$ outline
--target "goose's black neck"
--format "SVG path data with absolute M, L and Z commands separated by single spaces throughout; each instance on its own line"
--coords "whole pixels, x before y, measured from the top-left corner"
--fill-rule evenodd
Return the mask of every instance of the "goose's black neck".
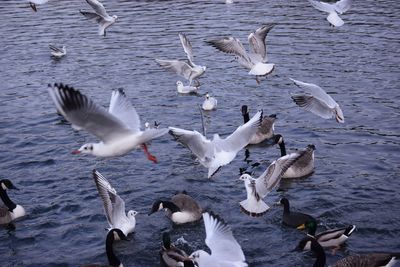
M 109 232 L 106 239 L 106 252 L 109 263 L 112 266 L 118 267 L 121 263 L 121 262 L 114 253 L 113 250 L 114 235 L 114 231 L 109 231 Z
M 282 203 L 284 207 L 284 213 L 290 213 L 290 205 L 288 201 L 289 200 L 284 200 L 286 201 L 282 201 L 284 202 Z
M 250 120 L 249 113 L 247 112 L 245 113 L 243 113 L 244 124 L 245 123 L 246 123 Z
M 285 145 L 283 138 L 282 140 L 279 144 L 280 149 L 281 153 L 281 157 L 287 155 L 287 154 L 286 150 Z
M 320 244 L 315 240 L 312 240 L 311 243 L 311 249 L 317 257 L 313 267 L 324 267 L 326 262 L 326 256 L 324 250 Z
M 170 201 L 162 201 L 163 205 L 163 207 L 169 209 L 172 213 L 179 212 L 182 210 L 172 202 Z
M 4 204 L 6 205 L 10 212 L 11 212 L 16 208 L 16 204 L 9 198 L 7 193 L 5 189 L 0 185 L 0 197 Z

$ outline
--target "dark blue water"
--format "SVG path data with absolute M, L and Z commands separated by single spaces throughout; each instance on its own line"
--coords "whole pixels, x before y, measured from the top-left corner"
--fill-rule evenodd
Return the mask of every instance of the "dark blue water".
M 339 29 L 330 28 L 325 14 L 314 9 L 305 1 L 285 1 L 238 0 L 232 5 L 226 5 L 223 0 L 203 1 L 103 1 L 110 15 L 118 15 L 118 22 L 109 28 L 106 39 L 97 35 L 97 26 L 80 15 L 78 10 L 91 8 L 83 1 L 51 1 L 34 13 L 24 1 L 0 1 L 1 22 L 0 33 L 0 75 L 1 87 L 0 108 L 1 178 L 9 178 L 22 190 L 10 193 L 11 198 L 26 208 L 27 216 L 15 223 L 16 230 L 10 232 L 0 227 L 0 266 L 75 266 L 86 263 L 107 261 L 104 249 L 106 219 L 90 172 L 94 167 L 104 174 L 125 200 L 127 208 L 139 211 L 136 232 L 129 242 L 119 242 L 115 247 L 125 266 L 158 266 L 158 253 L 162 232 L 170 228 L 173 241 L 182 236 L 188 243 L 187 250 L 205 249 L 203 223 L 174 227 L 162 213 L 146 216 L 156 198 L 171 196 L 179 190 L 186 190 L 204 206 L 219 214 L 229 223 L 251 266 L 311 266 L 314 260 L 307 254 L 290 252 L 304 234 L 281 225 L 281 207 L 275 206 L 262 218 L 251 218 L 240 212 L 238 202 L 247 197 L 242 183 L 237 183 L 239 168 L 245 166 L 243 151 L 211 181 L 206 179 L 207 170 L 195 162 L 187 149 L 179 145 L 168 135 L 154 141 L 149 150 L 158 157 L 159 163 L 154 165 L 138 150 L 119 158 L 103 160 L 82 156 L 73 156 L 69 152 L 96 138 L 84 132 L 76 132 L 57 115 L 46 89 L 48 83 L 63 82 L 79 89 L 107 108 L 112 89 L 123 87 L 144 122 L 158 120 L 161 125 L 200 130 L 201 124 L 197 105 L 202 103 L 202 96 L 178 96 L 175 86 L 178 77 L 159 68 L 154 58 L 172 59 L 185 57 L 178 38 L 178 32 L 185 32 L 193 44 L 196 63 L 207 66 L 207 72 L 201 79 L 201 93 L 210 92 L 218 98 L 218 110 L 206 114 L 208 133 L 229 134 L 242 123 L 240 105 L 250 105 L 253 113 L 262 107 L 267 114 L 277 113 L 276 132 L 284 135 L 288 149 L 304 148 L 308 144 L 315 143 L 315 174 L 306 179 L 284 183 L 280 192 L 272 192 L 265 200 L 270 205 L 284 196 L 290 199 L 294 208 L 316 216 L 322 225 L 320 229 L 356 224 L 357 230 L 336 256 L 328 255 L 329 264 L 348 254 L 400 250 L 399 115 L 399 62 L 400 15 L 398 0 L 374 1 L 357 1 L 349 12 L 341 16 L 346 24 Z M 247 35 L 265 22 L 276 22 L 276 26 L 268 35 L 268 59 L 277 66 L 273 74 L 259 86 L 232 58 L 205 44 L 206 40 L 229 35 L 237 37 L 247 46 Z M 297 90 L 288 77 L 318 84 L 333 96 L 343 109 L 346 124 L 320 118 L 295 106 L 288 94 Z M 279 148 L 251 148 L 250 159 L 264 162 L 255 172 L 260 175 L 270 162 L 279 156 Z M 67 46 L 68 55 L 57 62 L 50 57 L 49 43 Z

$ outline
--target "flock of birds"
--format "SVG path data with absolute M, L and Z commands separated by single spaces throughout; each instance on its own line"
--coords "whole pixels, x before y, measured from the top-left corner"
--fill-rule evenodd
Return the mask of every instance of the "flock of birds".
M 281 154 L 258 178 L 253 177 L 244 169 L 239 179 L 244 182 L 247 198 L 239 203 L 241 210 L 249 216 L 262 216 L 268 211 L 269 207 L 265 200 L 268 194 L 277 187 L 281 179 L 289 179 L 311 176 L 314 171 L 314 154 L 315 146 L 311 144 L 304 149 L 287 154 L 283 136 L 274 132 L 275 114 L 266 116 L 261 109 L 250 118 L 248 107 L 242 105 L 243 124 L 227 137 L 223 138 L 216 133 L 211 140 L 201 133 L 175 127 L 159 128 L 157 124 L 152 127 L 147 123 L 145 129 L 141 130 L 140 117 L 122 89 L 113 90 L 108 110 L 97 104 L 87 96 L 70 86 L 56 83 L 48 86 L 48 91 L 59 113 L 77 130 L 85 130 L 98 138 L 101 142 L 84 144 L 72 154 L 88 154 L 98 157 L 111 157 L 122 156 L 140 147 L 150 161 L 157 162 L 157 158 L 148 151 L 147 145 L 154 139 L 169 133 L 178 142 L 190 150 L 201 165 L 208 169 L 208 178 L 212 178 L 224 166 L 233 161 L 239 151 L 247 147 L 279 145 Z M 153 203 L 149 215 L 164 209 L 166 214 L 174 224 L 183 224 L 203 220 L 206 232 L 205 244 L 211 249 L 211 254 L 202 250 L 195 251 L 189 255 L 172 244 L 168 231 L 162 234 L 163 244 L 159 254 L 162 266 L 197 266 L 201 267 L 226 266 L 248 266 L 240 244 L 236 241 L 230 228 L 218 215 L 204 210 L 199 203 L 184 191 L 175 195 L 169 200 L 158 200 Z M 109 266 L 123 266 L 113 250 L 113 243 L 117 240 L 127 240 L 127 236 L 135 231 L 137 211 L 130 210 L 126 213 L 125 203 L 107 179 L 98 170 L 93 170 L 93 179 L 103 204 L 105 214 L 109 227 L 106 239 L 106 249 Z M 290 211 L 289 199 L 283 198 L 279 202 L 284 206 L 282 221 L 286 226 L 302 229 L 307 229 L 308 233 L 297 245 L 297 250 L 311 250 L 318 256 L 313 266 L 319 267 L 325 266 L 325 253 L 323 248 L 339 249 L 355 230 L 355 225 L 316 233 L 318 222 L 311 216 L 303 213 Z M 206 42 L 222 52 L 234 55 L 239 64 L 249 70 L 249 75 L 253 75 L 258 83 L 274 70 L 275 64 L 268 62 L 265 39 L 275 25 L 271 23 L 262 26 L 248 36 L 250 52 L 247 52 L 240 40 L 231 36 Z M 344 123 L 344 115 L 338 103 L 318 85 L 291 79 L 295 85 L 304 91 L 290 96 L 297 105 L 325 119 L 333 118 L 340 123 Z M 206 72 L 206 66 L 195 65 L 191 44 L 186 35 L 180 32 L 179 37 L 188 60 L 174 60 L 156 59 L 157 63 L 163 68 L 188 80 L 187 86 L 181 81 L 177 81 L 177 91 L 182 94 L 197 93 L 200 85 L 199 78 Z M 332 266 L 392 266 L 400 259 L 400 254 L 390 253 L 378 253 L 363 255 L 353 255 L 342 259 Z M 0 224 L 9 224 L 26 213 L 23 207 L 14 203 L 7 194 L 7 190 L 17 189 L 9 179 L 2 179 L 0 183 L 0 196 L 4 205 L 0 207 Z M 98 23 L 99 27 L 98 34 L 106 37 L 106 29 L 117 21 L 117 16 L 109 16 L 104 7 L 98 0 L 85 0 L 95 12 L 79 11 L 85 17 Z M 351 0 L 341 0 L 333 4 L 312 0 L 308 0 L 315 8 L 329 13 L 327 19 L 332 26 L 341 27 L 345 22 L 337 15 L 344 13 L 350 8 Z M 207 93 L 204 102 L 201 106 L 203 110 L 216 110 L 217 100 Z M 52 57 L 60 58 L 66 55 L 66 47 L 58 48 L 50 44 Z M 30 5 L 34 11 L 49 0 L 29 0 Z M 234 1 L 226 0 L 227 4 Z

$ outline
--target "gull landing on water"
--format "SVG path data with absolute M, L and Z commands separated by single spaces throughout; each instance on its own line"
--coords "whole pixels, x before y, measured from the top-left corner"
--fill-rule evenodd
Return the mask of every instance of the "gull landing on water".
M 335 27 L 339 27 L 343 25 L 344 21 L 337 15 L 339 14 L 337 13 L 342 14 L 346 12 L 350 9 L 352 2 L 352 0 L 341 0 L 333 4 L 328 3 L 314 0 L 308 0 L 314 8 L 315 8 L 321 11 L 329 13 L 327 19 L 330 24 Z
M 206 70 L 205 66 L 196 65 L 193 61 L 193 55 L 192 46 L 190 42 L 187 38 L 185 34 L 179 32 L 179 37 L 183 48 L 187 56 L 188 61 L 172 60 L 164 60 L 156 59 L 156 62 L 163 68 L 170 71 L 175 73 L 183 77 L 189 81 L 189 86 L 191 86 L 193 80 L 195 80 L 197 84 L 196 86 L 199 87 L 200 85 L 199 81 L 196 79 L 203 75 Z
M 67 51 L 66 50 L 66 46 L 62 46 L 62 48 L 61 49 L 50 44 L 49 47 L 52 51 L 51 50 L 51 55 L 55 57 L 56 58 L 60 58 L 66 55 Z
M 110 26 L 115 23 L 118 17 L 116 15 L 110 16 L 107 13 L 103 5 L 97 0 L 86 0 L 87 3 L 93 8 L 95 12 L 91 12 L 85 11 L 80 10 L 80 13 L 85 16 L 85 17 L 98 23 L 99 25 L 99 29 L 98 33 L 102 36 L 106 36 L 106 29 Z
M 265 40 L 268 33 L 276 24 L 271 23 L 263 26 L 259 28 L 255 31 L 249 34 L 248 39 L 249 44 L 251 52 L 248 54 L 243 45 L 239 39 L 232 37 L 227 37 L 220 39 L 207 41 L 207 43 L 211 45 L 221 51 L 229 54 L 233 54 L 238 61 L 240 65 L 250 70 L 248 74 L 251 75 L 255 75 L 257 83 L 260 83 L 259 78 L 265 76 L 269 74 L 274 70 L 275 64 L 268 63 Z
M 36 12 L 37 12 L 37 9 L 36 5 L 39 5 L 47 3 L 50 0 L 29 0 L 30 7 Z
M 140 121 L 139 116 L 122 89 L 113 90 L 108 111 L 102 107 L 96 104 L 89 98 L 73 88 L 62 84 L 54 84 L 54 86 L 49 85 L 48 90 L 52 99 L 54 102 L 58 111 L 71 123 L 74 129 L 83 129 L 96 136 L 97 136 L 102 142 L 85 144 L 80 148 L 72 152 L 74 154 L 90 154 L 99 157 L 109 157 L 125 155 L 141 145 L 148 159 L 156 163 L 156 158 L 148 152 L 147 147 L 145 143 L 153 139 L 161 136 L 168 132 L 168 129 L 150 129 L 143 131 L 140 130 Z

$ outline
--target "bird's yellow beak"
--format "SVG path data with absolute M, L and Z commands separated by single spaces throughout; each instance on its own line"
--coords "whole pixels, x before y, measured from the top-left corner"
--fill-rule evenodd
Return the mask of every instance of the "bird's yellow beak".
M 302 230 L 304 230 L 306 228 L 305 225 L 306 224 L 302 224 L 298 226 L 297 229 Z

